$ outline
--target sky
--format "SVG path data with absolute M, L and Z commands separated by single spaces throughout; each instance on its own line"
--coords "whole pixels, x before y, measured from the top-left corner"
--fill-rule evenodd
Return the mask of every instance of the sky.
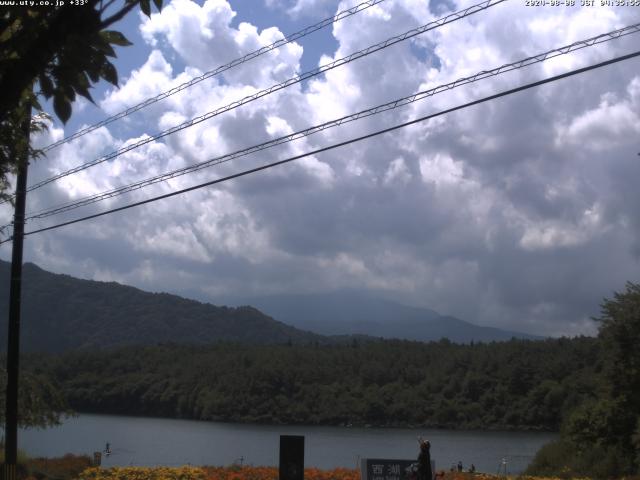
M 633 59 L 442 116 L 360 142 L 310 156 L 271 169 L 114 214 L 25 238 L 25 259 L 51 271 L 99 281 L 116 281 L 150 291 L 173 293 L 217 304 L 229 297 L 355 290 L 410 305 L 422 306 L 481 325 L 552 336 L 595 334 L 601 301 L 640 279 L 640 116 L 640 60 Z M 634 23 L 640 20 L 639 7 L 591 5 L 529 6 L 522 0 L 509 0 L 247 104 L 34 191 L 28 194 L 27 212 L 33 212 L 184 167 Z M 117 50 L 120 89 L 100 83 L 94 90 L 95 106 L 82 99 L 74 104 L 72 120 L 64 127 L 57 120 L 32 142 L 41 147 L 330 16 L 359 2 L 326 0 L 165 0 L 164 9 L 148 18 L 136 11 L 117 26 L 135 45 Z M 30 185 L 263 89 L 474 4 L 464 1 L 385 0 L 375 6 L 196 85 L 136 113 L 53 150 L 30 166 Z M 26 224 L 28 231 L 156 196 L 341 142 L 527 83 L 636 51 L 638 33 L 435 95 L 417 102 L 83 208 Z M 0 258 L 10 259 L 10 244 L 0 246 Z M 0 211 L 3 224 L 11 220 L 6 204 Z

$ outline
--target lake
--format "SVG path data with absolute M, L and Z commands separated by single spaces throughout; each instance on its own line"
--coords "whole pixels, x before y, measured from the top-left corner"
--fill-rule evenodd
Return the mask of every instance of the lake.
M 473 462 L 479 472 L 496 473 L 505 458 L 508 473 L 521 473 L 542 445 L 557 437 L 551 433 L 432 430 L 426 429 L 358 428 L 305 426 L 280 426 L 235 424 L 182 420 L 84 414 L 66 419 L 61 426 L 45 430 L 33 429 L 19 431 L 19 448 L 34 456 L 61 456 L 66 453 L 87 454 L 104 449 L 106 441 L 111 444 L 112 455 L 103 459 L 103 466 L 134 465 L 138 466 L 221 465 L 240 463 L 247 465 L 278 465 L 279 451 L 279 434 L 305 435 L 305 465 L 328 469 L 338 467 L 356 468 L 360 458 L 388 458 L 407 459 L 418 458 L 418 439 L 420 435 L 431 441 L 431 452 L 437 469 L 449 469 L 452 464 L 462 461 L 465 469 Z

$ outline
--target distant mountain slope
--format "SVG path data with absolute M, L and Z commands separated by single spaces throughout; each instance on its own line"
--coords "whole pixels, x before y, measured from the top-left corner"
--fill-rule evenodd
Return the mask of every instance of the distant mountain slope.
M 138 344 L 150 345 L 167 342 L 205 344 L 222 340 L 263 344 L 318 341 L 327 343 L 323 337 L 288 326 L 269 317 L 252 307 L 229 308 L 210 305 L 164 293 L 148 293 L 135 288 L 118 284 L 77 279 L 70 276 L 50 273 L 28 262 L 23 269 L 21 343 L 23 351 L 60 351 L 78 348 L 98 348 Z M 6 350 L 8 307 L 8 289 L 10 263 L 0 261 L 0 350 Z
M 523 333 L 503 330 L 496 328 L 479 326 L 451 316 L 444 316 L 430 309 L 412 307 L 385 300 L 370 297 L 358 292 L 336 292 L 338 293 L 302 295 L 281 295 L 258 297 L 228 298 L 223 301 L 230 305 L 250 304 L 278 320 L 298 328 L 324 335 L 355 334 L 364 334 L 375 337 L 394 338 L 423 341 L 436 341 L 446 337 L 453 342 L 464 343 L 472 341 L 501 341 L 513 338 L 528 339 L 538 339 L 543 338 Z

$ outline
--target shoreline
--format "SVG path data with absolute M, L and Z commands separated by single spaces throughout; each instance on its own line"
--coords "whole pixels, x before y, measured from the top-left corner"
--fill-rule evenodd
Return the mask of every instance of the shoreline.
M 114 416 L 133 418 L 138 418 L 195 422 L 203 422 L 227 425 L 273 427 L 300 427 L 319 428 L 326 427 L 350 429 L 369 429 L 418 430 L 422 429 L 433 430 L 447 430 L 463 432 L 467 431 L 474 432 L 536 433 L 559 434 L 559 431 L 536 427 L 521 428 L 516 426 L 504 425 L 478 426 L 468 425 L 458 426 L 446 424 L 424 424 L 420 425 L 393 423 L 382 424 L 364 423 L 309 423 L 301 422 L 292 423 L 252 420 L 202 419 L 183 417 L 164 416 L 151 414 L 111 412 L 93 411 L 77 411 L 65 418 L 73 418 L 81 415 Z
M 509 471 L 523 472 L 529 463 L 525 458 L 532 458 L 542 446 L 556 439 L 556 435 L 543 432 L 509 432 L 474 430 L 450 430 L 390 428 L 370 428 L 305 425 L 292 426 L 209 422 L 151 417 L 132 417 L 86 413 L 67 420 L 58 428 L 21 433 L 20 447 L 33 456 L 54 457 L 70 452 L 91 455 L 97 451 L 103 451 L 107 441 L 115 453 L 103 461 L 103 465 L 135 465 L 139 466 L 199 464 L 212 465 L 229 465 L 243 458 L 244 464 L 263 465 L 277 465 L 279 438 L 283 435 L 305 436 L 305 463 L 322 468 L 355 467 L 359 458 L 417 459 L 417 440 L 420 436 L 431 440 L 437 468 L 448 468 L 461 459 L 465 465 L 474 463 L 479 471 L 494 472 L 503 457 L 509 457 Z

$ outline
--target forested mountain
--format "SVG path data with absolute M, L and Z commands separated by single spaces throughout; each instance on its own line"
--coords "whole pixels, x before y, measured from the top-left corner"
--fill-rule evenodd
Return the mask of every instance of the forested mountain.
M 293 342 L 324 342 L 329 341 L 318 335 L 299 330 L 274 320 L 252 307 L 229 308 L 210 305 L 164 293 L 150 293 L 112 282 L 100 282 L 77 279 L 67 275 L 54 274 L 43 270 L 33 264 L 25 263 L 23 271 L 23 285 L 21 331 L 22 350 L 27 351 L 61 351 L 78 348 L 100 348 L 135 344 L 148 345 L 171 341 L 183 343 L 204 344 L 219 341 L 229 341 L 262 344 Z M 6 348 L 10 263 L 0 261 L 0 322 L 0 350 Z
M 230 305 L 252 305 L 276 319 L 294 327 L 324 335 L 337 335 L 364 334 L 376 337 L 404 339 L 422 341 L 439 341 L 442 337 L 458 343 L 467 343 L 471 341 L 501 341 L 513 338 L 530 339 L 538 339 L 542 338 L 520 332 L 516 332 L 481 326 L 425 308 L 413 307 L 374 297 L 358 291 L 342 291 L 324 294 L 283 295 L 225 298 L 223 303 Z
M 458 345 L 445 341 L 426 343 L 402 341 L 354 342 L 350 345 L 292 345 L 252 346 L 236 344 L 219 344 L 207 346 L 166 345 L 140 348 L 133 347 L 104 351 L 76 351 L 54 356 L 30 355 L 23 362 L 24 368 L 57 382 L 73 408 L 81 412 L 113 413 L 246 422 L 418 426 L 464 428 L 558 429 L 561 421 L 572 408 L 588 399 L 596 390 L 599 345 L 594 337 L 537 341 L 516 340 L 484 344 Z
M 254 299 L 259 305 L 278 315 L 275 319 L 250 306 L 229 307 L 207 304 L 165 293 L 151 293 L 113 282 L 101 282 L 77 279 L 70 276 L 50 273 L 30 263 L 25 263 L 24 270 L 21 333 L 23 351 L 48 351 L 55 352 L 78 348 L 101 348 L 136 344 L 151 345 L 168 341 L 189 344 L 205 344 L 222 341 L 262 344 L 297 343 L 340 343 L 348 340 L 345 336 L 354 335 L 427 341 L 445 338 L 458 342 L 505 340 L 515 337 L 523 338 L 524 334 L 477 326 L 452 317 L 442 316 L 431 310 L 409 307 L 382 300 L 367 298 L 354 292 L 311 296 L 288 296 Z M 6 312 L 0 318 L 0 351 L 6 348 L 7 319 L 10 263 L 0 261 L 0 312 Z

